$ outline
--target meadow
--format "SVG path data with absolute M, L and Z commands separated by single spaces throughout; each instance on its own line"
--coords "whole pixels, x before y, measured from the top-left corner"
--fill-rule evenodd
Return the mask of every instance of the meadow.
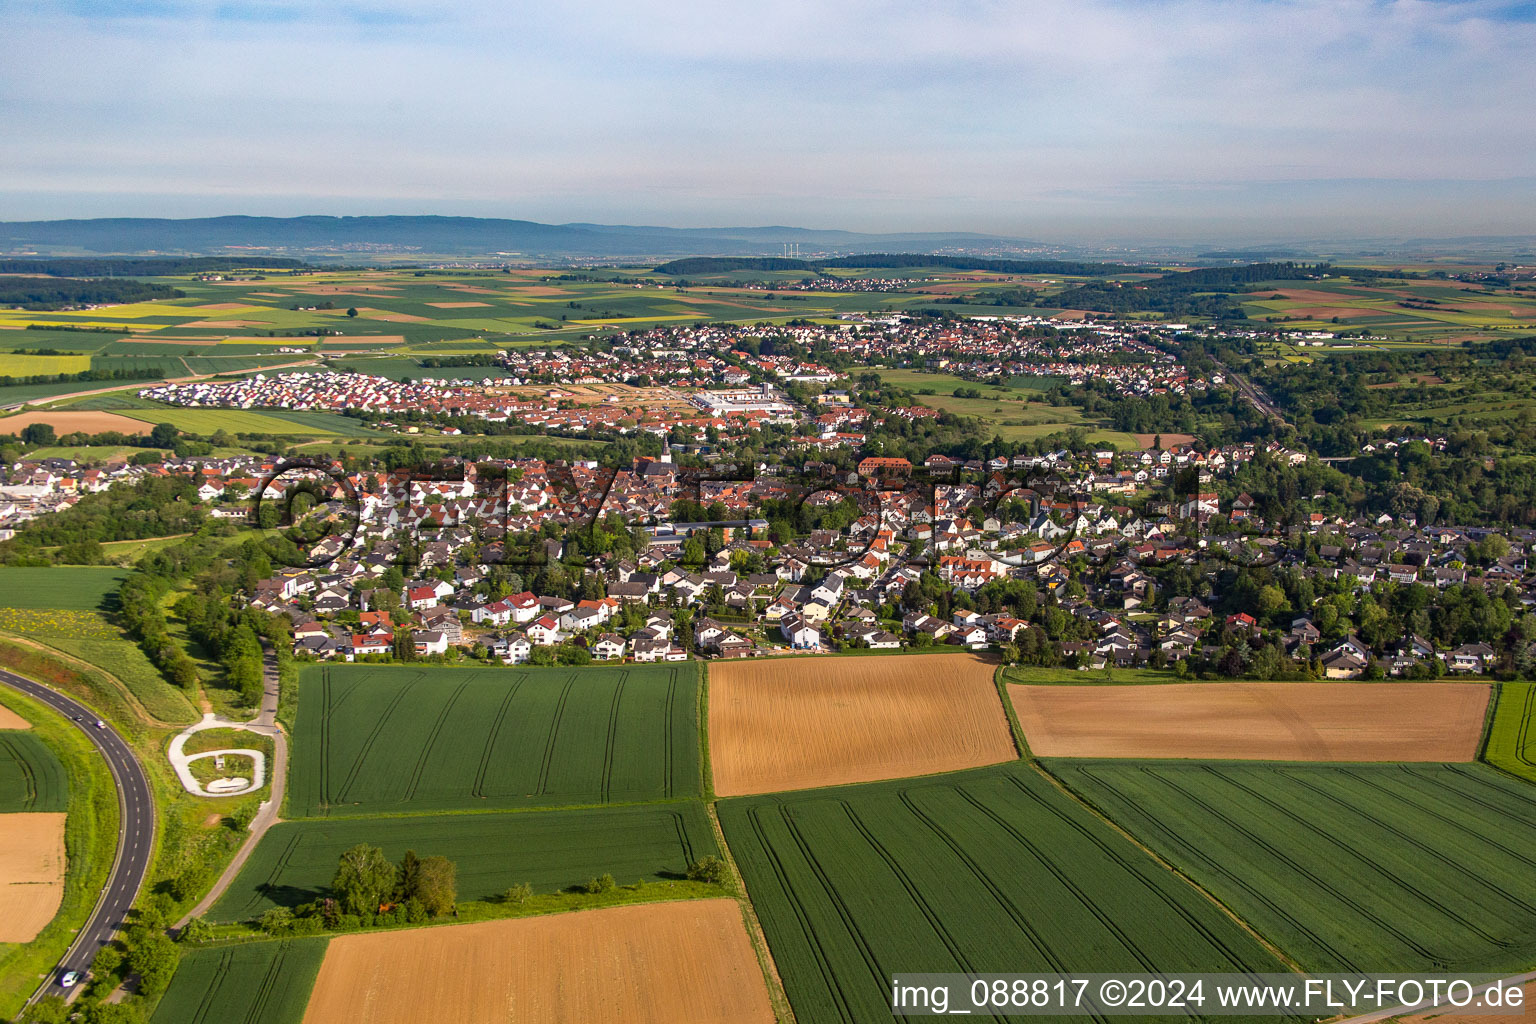
M 1500 685 L 1500 692 L 1489 734 L 1484 759 L 1494 766 L 1536 783 L 1536 722 L 1536 682 L 1505 682 Z
M 44 742 L 29 731 L 0 730 L 0 813 L 28 812 L 33 813 L 66 811 L 68 806 L 68 785 L 63 766 Z
M 1073 971 L 1282 971 L 1282 963 L 1204 897 L 1125 840 L 1028 765 L 1010 764 L 931 778 L 722 801 L 719 815 L 798 1019 L 821 1022 L 887 1020 L 892 972 Z
M 597 668 L 500 668 L 480 669 L 349 666 L 308 667 L 301 673 L 293 766 L 290 773 L 289 814 L 294 817 L 552 806 L 674 799 L 700 795 L 696 666 L 690 664 Z
M 96 666 L 116 677 L 153 717 L 163 722 L 177 723 L 191 721 L 195 716 L 193 707 L 186 695 L 167 680 L 135 643 L 129 640 L 124 632 L 98 612 L 56 608 L 0 607 L 0 629 L 34 640 Z M 8 573 L 33 571 L 54 572 L 74 572 L 76 568 L 43 570 L 11 569 L 0 570 L 0 583 Z
M 1048 761 L 1045 767 L 1083 798 L 1204 888 L 1309 971 L 1524 971 L 1536 956 L 1536 869 L 1528 855 L 1536 843 L 1536 798 L 1529 786 L 1482 765 L 1357 765 Z
M 110 609 L 115 606 L 118 589 L 127 574 L 124 569 L 76 566 L 72 567 L 0 567 L 0 593 L 5 594 L 5 605 L 10 608 L 88 610 Z
M 322 937 L 252 943 L 192 950 L 184 956 L 170 985 L 151 1018 L 157 1024 L 301 1024 L 314 982 L 325 954 L 328 939 Z
M 511 886 L 527 882 L 538 893 L 556 893 L 606 873 L 622 884 L 680 878 L 691 861 L 718 851 L 702 802 L 689 800 L 666 804 L 565 810 L 294 821 L 280 822 L 267 833 L 224 896 L 210 909 L 209 918 L 220 921 L 251 920 L 272 906 L 294 906 L 323 896 L 334 877 L 339 854 L 360 842 L 380 846 L 394 862 L 413 849 L 419 856 L 444 855 L 456 863 L 459 900 L 491 900 Z
M 1051 406 L 1040 398 L 1041 378 L 1021 378 L 1004 386 L 978 383 L 948 374 L 876 367 L 874 371 L 885 381 L 910 390 L 919 404 L 955 414 L 977 418 L 985 424 L 985 429 L 1009 441 L 1031 440 L 1077 427 L 1086 430 L 1092 444 L 1111 444 L 1122 450 L 1137 450 L 1141 446 L 1132 434 L 1105 428 L 1102 423 L 1085 418 L 1080 410 L 1071 405 Z M 959 398 L 952 394 L 958 387 L 980 390 L 980 398 Z

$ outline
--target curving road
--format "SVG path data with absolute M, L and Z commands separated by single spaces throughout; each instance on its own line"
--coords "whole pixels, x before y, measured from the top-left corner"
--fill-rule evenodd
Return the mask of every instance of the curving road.
M 116 786 L 120 815 L 120 827 L 115 858 L 109 878 L 93 913 L 51 976 L 33 996 L 33 1000 L 50 990 L 57 991 L 57 978 L 66 970 L 86 971 L 101 948 L 109 943 L 122 926 L 145 878 L 153 848 L 155 820 L 152 792 L 147 778 L 127 743 L 113 728 L 95 729 L 96 713 L 84 705 L 52 689 L 11 672 L 0 670 L 0 682 L 57 710 L 75 722 L 105 758 Z

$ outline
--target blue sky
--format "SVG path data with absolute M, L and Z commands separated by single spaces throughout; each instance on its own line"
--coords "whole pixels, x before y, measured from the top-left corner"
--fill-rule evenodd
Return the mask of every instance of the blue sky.
M 0 0 L 0 219 L 133 215 L 438 213 L 687 226 L 782 223 L 861 230 L 976 230 L 1054 239 L 1277 239 L 1536 233 L 1536 5 L 1464 0 L 1188 0 L 908 3 L 811 0 L 747 5 L 693 0 L 562 3 L 388 0 L 194 3 L 189 0 Z

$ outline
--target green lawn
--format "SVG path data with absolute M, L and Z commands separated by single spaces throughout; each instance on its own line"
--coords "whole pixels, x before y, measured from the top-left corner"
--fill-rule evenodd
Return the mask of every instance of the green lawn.
M 439 667 L 311 666 L 302 671 L 288 811 L 294 817 L 631 802 L 697 796 L 701 788 L 697 746 L 696 674 L 692 666 L 657 665 L 617 668 Z
M 994 971 L 1279 972 L 1285 966 L 1220 910 L 1026 765 L 1010 764 L 929 778 L 723 801 L 718 806 L 722 824 L 799 1021 L 890 1020 L 890 977 L 900 971 L 972 973 Z
M 282 822 L 270 829 L 227 893 L 211 908 L 210 919 L 221 921 L 249 920 L 273 906 L 295 906 L 324 895 L 335 873 L 339 854 L 360 842 L 378 845 L 393 862 L 412 849 L 420 856 L 443 855 L 456 862 L 459 899 L 488 900 L 516 884 L 529 883 L 537 893 L 554 893 L 606 873 L 622 884 L 681 878 L 692 860 L 718 852 L 702 802 L 690 800 L 666 804 L 565 810 Z
M 1045 766 L 1076 792 L 1211 893 L 1308 970 L 1325 972 L 1512 971 L 1528 969 L 1536 957 L 1536 870 L 1529 853 L 1536 848 L 1536 794 L 1524 783 L 1481 765 L 1363 765 L 1052 761 Z

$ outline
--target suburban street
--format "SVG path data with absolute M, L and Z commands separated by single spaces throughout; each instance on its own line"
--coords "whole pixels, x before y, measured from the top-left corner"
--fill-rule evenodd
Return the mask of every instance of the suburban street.
M 11 672 L 0 670 L 0 681 L 72 718 L 105 758 L 116 786 L 120 812 L 120 831 L 112 870 L 94 912 L 58 965 L 33 998 L 57 988 L 58 977 L 67 970 L 86 971 L 98 953 L 122 926 L 146 876 L 153 845 L 155 822 L 153 802 L 148 780 L 127 743 L 110 725 L 102 729 L 96 728 L 97 714 L 84 705 L 52 689 Z

